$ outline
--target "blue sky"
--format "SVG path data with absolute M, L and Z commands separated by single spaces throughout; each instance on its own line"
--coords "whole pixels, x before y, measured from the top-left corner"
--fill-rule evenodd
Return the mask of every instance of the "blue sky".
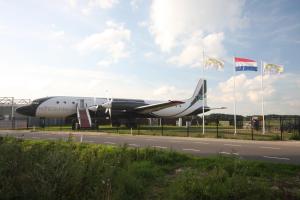
M 264 92 L 266 113 L 291 114 L 300 114 L 300 70 L 299 66 L 300 38 L 300 2 L 279 0 L 270 1 L 210 0 L 155 0 L 151 1 L 141 0 L 122 1 L 118 0 L 98 0 L 8 1 L 0 0 L 0 40 L 1 96 L 14 96 L 18 98 L 34 98 L 57 95 L 93 96 L 106 97 L 104 96 L 155 99 L 184 99 L 191 95 L 199 78 L 203 77 L 201 66 L 203 50 L 207 56 L 217 57 L 225 61 L 224 70 L 220 72 L 212 69 L 206 70 L 204 75 L 209 83 L 208 104 L 213 107 L 227 106 L 225 113 L 232 113 L 233 103 L 233 70 L 232 57 L 236 56 L 265 61 L 283 65 L 286 69 L 282 75 L 264 76 L 265 88 Z M 260 114 L 260 73 L 256 72 L 236 73 L 237 114 Z

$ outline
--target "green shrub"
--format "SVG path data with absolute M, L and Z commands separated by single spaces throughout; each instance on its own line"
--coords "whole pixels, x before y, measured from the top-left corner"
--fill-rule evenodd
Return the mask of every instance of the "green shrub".
M 294 134 L 296 133 L 292 134 L 293 135 L 289 138 L 292 140 L 300 140 L 300 134 Z
M 271 192 L 271 188 L 267 183 L 260 180 L 242 176 L 238 175 L 231 176 L 223 169 L 218 167 L 206 173 L 203 173 L 196 170 L 192 170 L 188 169 L 182 175 L 178 176 L 174 182 L 170 186 L 168 190 L 168 194 L 167 199 L 181 200 L 186 199 L 192 200 L 209 199 L 272 199 L 276 197 L 276 194 Z
M 189 156 L 171 151 L 162 151 L 150 148 L 140 149 L 129 148 L 125 145 L 121 147 L 115 147 L 92 144 L 76 143 L 71 141 L 38 141 L 22 140 L 0 136 L 0 199 L 67 199 L 77 200 L 94 199 L 215 199 L 266 199 L 281 198 L 295 199 L 299 198 L 300 178 L 300 167 L 295 165 L 276 164 L 241 160 L 237 158 L 219 156 L 207 158 L 200 158 Z

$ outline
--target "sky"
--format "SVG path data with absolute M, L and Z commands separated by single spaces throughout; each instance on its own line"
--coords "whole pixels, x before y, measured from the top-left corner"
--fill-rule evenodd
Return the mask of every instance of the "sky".
M 146 0 L 29 0 L 25 1 L 13 0 L 0 0 L 0 80 L 0 96 L 33 99 L 48 96 L 78 96 L 151 99 L 156 100 L 177 100 L 189 98 L 192 94 L 199 79 L 204 77 L 208 84 L 207 102 L 210 107 L 227 107 L 227 109 L 212 112 L 233 113 L 233 56 L 255 59 L 259 65 L 263 61 L 283 65 L 285 72 L 279 75 L 264 75 L 264 92 L 265 114 L 300 114 L 300 20 L 300 1 L 276 0 L 269 1 L 251 0 Z M 261 114 L 261 72 L 237 72 L 235 77 L 236 81 L 236 100 L 237 114 L 246 115 Z M 221 59 L 226 63 L 222 71 L 207 68 L 202 74 L 203 53 L 207 56 Z

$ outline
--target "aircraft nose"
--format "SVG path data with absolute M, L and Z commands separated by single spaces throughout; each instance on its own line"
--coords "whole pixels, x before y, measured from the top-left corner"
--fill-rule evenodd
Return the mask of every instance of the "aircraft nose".
M 36 110 L 32 105 L 26 105 L 28 106 L 23 106 L 16 109 L 16 112 L 23 115 L 30 116 L 34 117 L 36 113 L 35 114 Z

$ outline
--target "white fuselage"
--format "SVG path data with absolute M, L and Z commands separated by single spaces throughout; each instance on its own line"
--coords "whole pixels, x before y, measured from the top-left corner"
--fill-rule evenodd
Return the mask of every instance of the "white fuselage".
M 43 102 L 37 107 L 36 112 L 36 117 L 55 118 L 63 118 L 67 117 L 76 113 L 77 105 L 79 104 L 80 100 L 84 100 L 85 107 L 89 108 L 94 105 L 100 105 L 108 101 L 106 98 L 81 97 L 73 97 L 60 96 L 56 97 L 53 97 Z M 166 117 L 173 118 L 182 117 L 188 115 L 198 109 L 202 106 L 202 100 L 197 101 L 196 103 L 191 106 L 190 104 L 190 100 L 184 100 L 185 103 L 160 110 L 152 113 L 155 117 Z M 160 103 L 164 101 L 143 100 L 147 104 Z M 33 103 L 34 105 L 34 100 Z
M 84 108 L 97 113 L 96 116 L 105 116 L 105 114 L 112 112 L 117 119 L 117 116 L 124 117 L 153 117 L 176 118 L 191 115 L 195 115 L 209 110 L 206 103 L 206 82 L 204 79 L 200 79 L 191 98 L 180 101 L 180 103 L 170 107 L 165 107 L 155 111 L 143 113 L 133 110 L 145 106 L 151 106 L 162 103 L 162 104 L 169 101 L 158 101 L 135 99 L 114 99 L 110 101 L 106 98 L 80 97 L 70 97 L 64 96 L 50 97 L 46 97 L 34 100 L 30 105 L 19 108 L 16 110 L 21 114 L 32 116 L 50 118 L 65 118 L 77 113 L 77 108 Z M 110 104 L 110 108 L 103 109 L 105 104 Z M 99 106 L 102 106 L 102 110 L 98 110 Z M 114 102 L 115 106 L 112 106 Z

